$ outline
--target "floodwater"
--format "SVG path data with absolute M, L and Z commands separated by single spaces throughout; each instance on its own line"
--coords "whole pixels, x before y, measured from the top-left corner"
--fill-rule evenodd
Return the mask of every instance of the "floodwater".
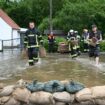
M 90 61 L 87 55 L 84 55 L 84 54 L 75 60 L 72 60 L 68 54 L 48 54 L 46 58 L 43 58 L 39 60 L 39 61 L 35 66 L 31 67 L 28 66 L 27 59 L 22 59 L 21 56 L 21 51 L 14 49 L 13 51 L 9 50 L 4 51 L 4 53 L 0 53 L 0 82 L 11 84 L 15 83 L 17 80 L 21 79 L 21 78 L 26 80 L 31 81 L 36 79 L 40 81 L 56 80 L 69 80 L 74 79 L 72 80 L 78 81 L 83 83 L 87 86 L 105 85 L 105 63 L 105 56 L 103 53 L 101 56 L 101 66 L 97 67 L 94 64 L 94 60 Z

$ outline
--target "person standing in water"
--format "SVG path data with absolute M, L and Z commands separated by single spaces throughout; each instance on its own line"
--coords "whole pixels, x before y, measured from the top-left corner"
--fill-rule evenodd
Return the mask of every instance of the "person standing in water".
M 53 53 L 54 51 L 54 46 L 56 41 L 55 40 L 55 35 L 54 37 L 53 33 L 52 31 L 48 37 L 48 42 L 49 48 L 48 49 L 49 53 Z
M 35 23 L 33 22 L 29 22 L 29 28 L 26 32 L 26 33 L 24 37 L 24 46 L 28 51 L 28 56 L 29 60 L 28 61 L 30 66 L 33 66 L 35 62 L 38 62 L 39 58 L 38 54 L 39 50 L 39 44 L 42 44 L 43 42 L 42 37 L 39 32 L 37 28 L 35 27 Z
M 88 52 L 89 50 L 88 37 L 89 39 L 89 33 L 87 29 L 83 29 L 82 37 L 83 43 L 83 48 L 84 52 Z
M 89 57 L 95 57 L 96 66 L 99 65 L 99 61 L 100 49 L 100 41 L 102 41 L 102 36 L 101 31 L 99 31 L 96 25 L 92 25 L 92 30 L 89 34 Z
M 79 54 L 78 55 L 77 48 L 78 42 L 77 35 L 75 34 L 73 29 L 72 29 L 68 32 L 67 39 L 69 50 L 69 51 L 71 54 L 72 59 L 76 58 Z
M 74 31 L 75 37 L 76 35 L 77 43 L 77 54 L 78 56 L 81 55 L 80 46 L 81 38 L 79 34 L 78 35 L 78 31 Z

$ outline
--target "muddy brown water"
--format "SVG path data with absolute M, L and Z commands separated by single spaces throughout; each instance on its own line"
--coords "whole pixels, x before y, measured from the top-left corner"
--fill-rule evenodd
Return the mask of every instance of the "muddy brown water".
M 72 60 L 68 54 L 48 54 L 46 58 L 44 58 L 40 59 L 38 63 L 35 66 L 31 67 L 28 66 L 27 59 L 22 59 L 20 55 L 21 53 L 19 50 L 15 49 L 14 51 L 8 50 L 9 51 L 4 51 L 4 53 L 0 53 L 0 82 L 2 82 L 8 84 L 12 84 L 16 82 L 18 80 L 22 78 L 23 79 L 30 81 L 37 79 L 37 80 L 41 81 L 58 80 L 69 80 L 74 79 L 72 80 L 78 81 L 83 83 L 87 86 L 105 85 L 105 63 L 104 65 L 105 60 L 105 56 L 103 53 L 101 56 L 101 67 L 96 67 L 94 66 L 94 62 L 89 60 L 87 55 L 84 55 L 84 54 L 78 58 L 76 59 L 78 60 Z

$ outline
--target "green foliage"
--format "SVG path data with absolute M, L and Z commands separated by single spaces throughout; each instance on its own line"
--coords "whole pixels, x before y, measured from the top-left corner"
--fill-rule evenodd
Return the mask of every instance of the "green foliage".
M 42 21 L 42 22 L 38 27 L 41 32 L 43 32 L 45 28 L 46 29 L 47 29 L 49 25 L 49 18 L 44 18 Z
M 105 51 L 105 41 L 102 41 L 100 44 L 100 49 L 102 52 Z
M 105 3 L 101 3 L 103 2 L 101 1 L 105 2 L 105 0 L 100 0 L 102 1 L 97 0 L 89 0 L 82 2 L 77 2 L 74 0 L 75 2 L 76 3 L 72 2 L 70 1 L 72 0 L 66 0 L 66 2 L 63 7 L 62 9 L 56 17 L 57 20 L 61 22 L 58 23 L 60 23 L 58 27 L 61 27 L 62 25 L 62 30 L 63 28 L 66 32 L 67 31 L 71 28 L 78 30 L 80 30 L 81 31 L 84 27 L 89 28 L 90 28 L 91 25 L 95 23 L 96 24 L 100 27 L 98 28 L 102 28 L 105 27 L 105 25 L 103 23 L 105 20 L 105 16 L 104 11 L 105 7 Z M 82 0 L 76 0 L 79 1 L 84 1 Z
M 105 0 L 52 0 L 53 2 L 53 28 L 56 29 L 61 29 L 65 31 L 66 32 L 68 32 L 69 29 L 72 28 L 81 32 L 83 28 L 86 28 L 91 29 L 91 25 L 95 23 L 99 28 L 100 29 L 104 32 L 105 32 L 105 11 Z M 11 18 L 17 22 L 21 27 L 27 27 L 29 21 L 35 21 L 37 26 L 41 29 L 42 32 L 45 28 L 49 29 L 49 1 L 51 0 L 0 0 L 0 8 L 1 8 L 7 12 Z

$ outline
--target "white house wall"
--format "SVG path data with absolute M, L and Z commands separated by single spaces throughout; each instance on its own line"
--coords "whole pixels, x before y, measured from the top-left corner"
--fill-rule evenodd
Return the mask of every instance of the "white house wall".
M 0 40 L 8 40 L 12 39 L 12 33 L 13 35 L 13 39 L 16 38 L 20 38 L 20 36 L 18 32 L 18 30 L 13 30 L 13 34 L 12 32 L 12 28 L 0 17 Z M 20 40 L 14 40 L 13 42 L 13 46 L 19 45 L 20 44 Z M 6 46 L 11 46 L 11 41 L 4 41 L 3 45 Z
M 20 35 L 17 30 L 13 30 L 13 37 L 14 41 L 13 39 L 13 45 L 16 46 L 20 44 L 20 38 L 19 40 L 20 36 Z
M 11 39 L 11 32 L 12 28 L 0 17 L 0 39 L 4 40 L 9 39 Z

